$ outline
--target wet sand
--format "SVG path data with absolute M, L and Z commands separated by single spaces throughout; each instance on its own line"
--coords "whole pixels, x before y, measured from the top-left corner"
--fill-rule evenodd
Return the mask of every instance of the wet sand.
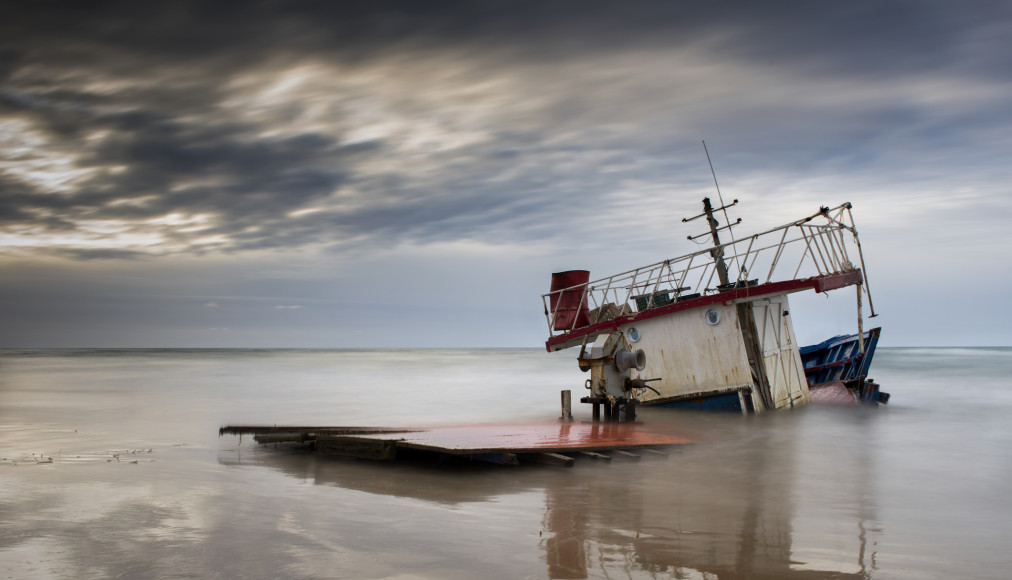
M 533 421 L 554 418 L 558 383 L 573 376 L 568 364 L 548 363 L 538 351 L 472 351 L 472 356 L 377 352 L 355 366 L 362 353 L 191 354 L 37 357 L 0 353 L 0 576 L 7 578 L 113 578 L 117 577 L 284 578 L 1005 578 L 1012 531 L 1012 434 L 1004 421 L 1011 406 L 1011 350 L 884 350 L 876 356 L 876 377 L 894 397 L 890 406 L 876 409 L 812 407 L 766 417 L 692 414 L 647 410 L 641 418 L 701 440 L 664 457 L 646 457 L 640 462 L 579 460 L 572 469 L 550 466 L 441 466 L 413 463 L 380 463 L 318 456 L 296 447 L 260 448 L 247 438 L 216 437 L 220 424 L 272 410 L 281 423 L 302 417 L 310 424 L 343 405 L 367 424 L 387 415 L 427 422 L 458 422 L 476 401 L 492 401 L 472 414 L 483 420 L 497 414 Z M 357 394 L 340 388 L 387 358 L 399 356 L 406 376 L 444 369 L 444 380 L 420 379 L 424 389 Z M 502 376 L 524 374 L 525 388 L 509 392 Z M 286 391 L 276 391 L 277 381 L 293 374 L 302 379 Z M 977 373 L 958 393 L 947 387 L 967 372 Z M 437 388 L 456 405 L 427 402 Z M 446 378 L 445 368 L 455 361 L 462 370 Z M 316 398 L 316 409 L 305 409 L 306 398 Z M 490 390 L 475 397 L 473 383 Z

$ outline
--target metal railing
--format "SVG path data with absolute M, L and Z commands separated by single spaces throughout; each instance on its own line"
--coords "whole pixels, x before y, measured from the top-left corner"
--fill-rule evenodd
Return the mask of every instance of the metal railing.
M 626 314 L 739 287 L 846 272 L 856 268 L 850 257 L 856 253 L 860 266 L 864 270 L 860 244 L 849 202 L 833 208 L 824 208 L 808 217 L 756 234 L 675 258 L 666 260 L 579 285 L 553 291 L 542 296 L 550 336 L 582 328 L 580 316 L 573 316 L 573 325 L 559 330 L 554 323 L 563 303 L 562 294 L 580 292 L 588 310 L 590 324 Z M 729 274 L 737 267 L 737 277 L 726 285 L 714 284 L 717 270 L 715 256 L 719 254 L 725 261 Z

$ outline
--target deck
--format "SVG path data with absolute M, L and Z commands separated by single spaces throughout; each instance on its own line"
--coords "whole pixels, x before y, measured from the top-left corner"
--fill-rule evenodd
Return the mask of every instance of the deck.
M 753 299 L 773 294 L 788 293 L 810 290 L 821 293 L 844 287 L 863 283 L 863 273 L 859 268 L 845 272 L 813 276 L 808 278 L 775 282 L 732 289 L 715 294 L 708 294 L 625 315 L 618 316 L 552 336 L 546 342 L 546 350 L 552 352 L 579 345 L 586 339 L 591 340 L 602 332 L 614 332 L 621 326 L 685 310 L 695 309 L 714 304 L 729 304 L 735 301 Z
M 849 202 L 833 208 L 822 207 L 814 214 L 766 231 L 720 243 L 717 232 L 737 224 L 731 223 L 717 229 L 708 200 L 704 198 L 704 213 L 682 221 L 689 222 L 708 215 L 711 231 L 688 238 L 712 237 L 715 246 L 591 281 L 587 269 L 553 273 L 550 292 L 541 296 L 549 332 L 545 349 L 554 351 L 585 344 L 601 332 L 615 332 L 619 327 L 647 319 L 714 304 L 755 300 L 765 295 L 790 293 L 811 289 L 820 293 L 856 284 L 867 295 L 869 308 L 875 313 L 864 272 L 864 261 Z
M 311 443 L 319 453 L 380 460 L 392 460 L 405 455 L 433 454 L 442 459 L 454 459 L 509 464 L 531 461 L 572 466 L 575 456 L 606 460 L 617 454 L 625 458 L 638 458 L 638 452 L 657 453 L 668 447 L 693 443 L 690 439 L 680 435 L 651 429 L 639 423 L 564 423 L 464 426 L 417 428 L 262 426 L 225 426 L 218 431 L 220 435 L 235 435 L 252 434 L 255 441 L 263 445 L 274 443 Z

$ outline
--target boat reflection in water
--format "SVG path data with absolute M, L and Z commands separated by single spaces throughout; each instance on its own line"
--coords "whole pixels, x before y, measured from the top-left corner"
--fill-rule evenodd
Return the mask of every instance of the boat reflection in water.
M 692 413 L 649 410 L 646 421 L 678 421 L 703 443 L 675 448 L 669 457 L 644 455 L 640 461 L 615 457 L 611 462 L 581 458 L 573 469 L 545 466 L 442 466 L 378 463 L 330 458 L 302 452 L 282 453 L 243 447 L 239 455 L 220 454 L 219 461 L 227 465 L 268 467 L 307 482 L 406 500 L 397 502 L 402 510 L 420 503 L 478 515 L 466 522 L 468 538 L 487 536 L 501 542 L 488 550 L 523 562 L 544 561 L 546 577 L 571 579 L 592 577 L 763 578 L 869 578 L 875 569 L 876 541 L 881 534 L 870 484 L 870 449 L 856 441 L 836 445 L 831 454 L 820 453 L 820 446 L 831 445 L 835 435 L 812 428 L 820 412 L 782 415 L 741 423 L 735 416 L 694 418 Z M 481 513 L 508 508 L 515 534 L 503 534 L 501 517 Z M 500 573 L 538 574 L 537 569 L 506 570 Z M 379 510 L 375 526 L 388 526 Z M 389 541 L 397 545 L 396 531 Z M 863 421 L 863 415 L 846 422 Z
M 696 448 L 672 457 L 663 464 L 630 471 L 636 479 L 602 478 L 584 486 L 546 487 L 545 528 L 554 535 L 544 542 L 549 577 L 575 579 L 601 575 L 595 571 L 643 571 L 663 577 L 748 578 L 869 578 L 874 567 L 874 549 L 868 549 L 868 528 L 876 528 L 872 506 L 853 497 L 833 497 L 822 503 L 819 489 L 797 490 L 806 481 L 796 466 L 796 440 L 784 429 L 771 429 L 759 439 L 736 444 L 728 439 L 713 449 Z M 828 553 L 817 530 L 828 528 L 852 537 L 832 537 L 833 548 L 849 544 L 852 552 Z M 799 511 L 819 511 L 838 502 L 851 506 L 846 519 L 833 509 L 822 518 Z M 868 482 L 858 469 L 847 476 L 859 488 Z M 819 563 L 808 559 L 814 556 L 827 560 L 828 569 L 818 569 Z M 803 537 L 805 526 L 813 528 L 813 537 Z M 795 525 L 798 519 L 806 520 L 806 526 Z

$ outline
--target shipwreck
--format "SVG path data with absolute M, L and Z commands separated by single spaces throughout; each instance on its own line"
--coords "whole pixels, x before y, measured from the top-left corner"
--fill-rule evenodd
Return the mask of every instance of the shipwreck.
M 739 202 L 713 207 L 709 198 L 704 198 L 703 212 L 682 222 L 705 218 L 709 228 L 689 240 L 708 238 L 712 244 L 705 249 L 591 281 L 586 269 L 553 273 L 549 292 L 541 296 L 549 332 L 545 345 L 550 352 L 579 347 L 578 366 L 590 376 L 583 382 L 587 393 L 580 401 L 592 405 L 594 421 L 635 421 L 637 405 L 724 410 L 756 414 L 808 404 L 815 396 L 878 404 L 889 399 L 867 375 L 881 328 L 863 329 L 863 305 L 866 300 L 872 318 L 876 316 L 864 267 L 864 258 L 850 203 L 821 208 L 811 215 L 756 234 L 734 237 L 732 230 L 742 219 L 731 222 L 726 210 Z M 802 291 L 827 292 L 855 287 L 857 334 L 832 337 L 823 343 L 802 348 L 796 342 L 788 295 Z M 722 233 L 731 241 L 721 242 Z

